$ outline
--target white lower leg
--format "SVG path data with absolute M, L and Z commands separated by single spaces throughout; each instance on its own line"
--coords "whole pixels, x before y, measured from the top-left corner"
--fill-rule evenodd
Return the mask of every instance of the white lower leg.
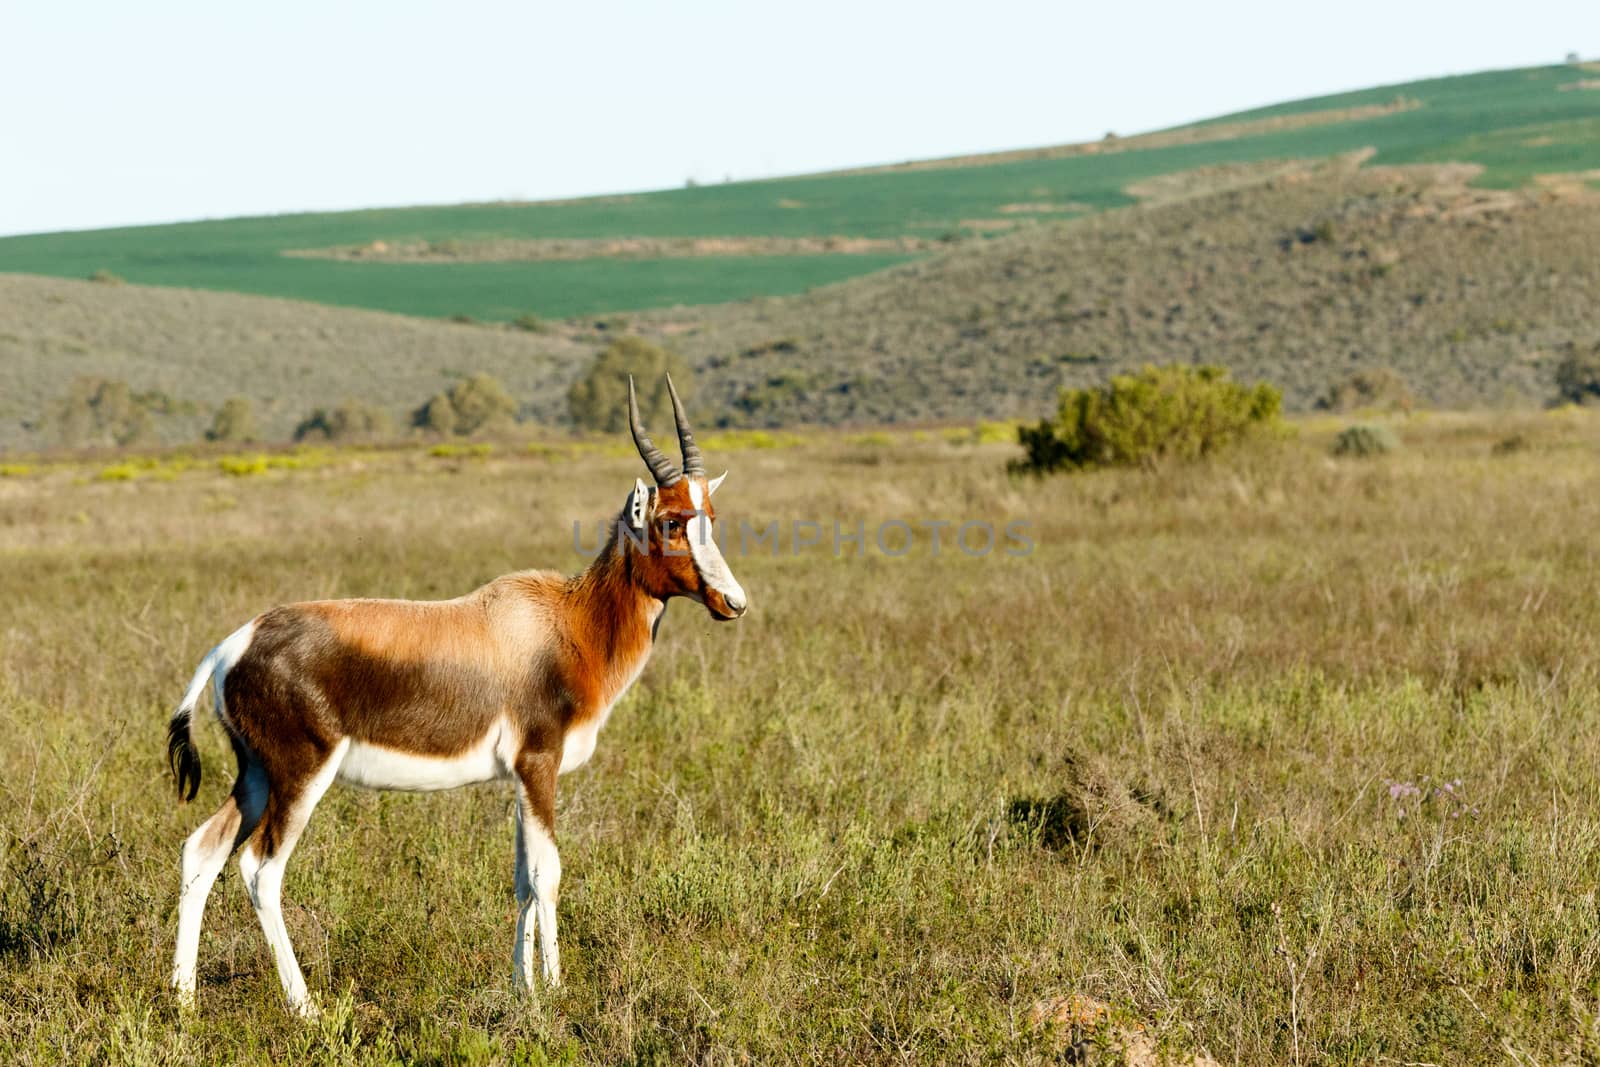
M 230 806 L 214 815 L 188 838 L 183 849 L 182 870 L 177 937 L 171 982 L 183 1004 L 192 1005 L 195 998 L 198 948 L 204 910 L 210 891 L 228 856 L 238 824 L 236 810 Z
M 528 829 L 529 862 L 531 867 L 532 895 L 531 904 L 536 916 L 537 937 L 543 979 L 553 987 L 560 984 L 560 968 L 557 935 L 556 909 L 561 869 L 559 855 L 554 841 L 546 830 L 536 820 L 530 819 Z
M 556 908 L 561 870 L 559 855 L 554 840 L 539 818 L 519 809 L 517 823 L 517 870 L 516 889 L 519 911 L 514 958 L 515 975 L 518 988 L 533 990 L 533 959 L 536 942 L 542 977 L 552 987 L 560 984 L 559 952 L 557 942 Z
M 290 1008 L 299 1014 L 308 1015 L 315 1011 L 283 920 L 281 908 L 281 889 L 284 866 L 284 849 L 263 862 L 256 856 L 253 841 L 240 851 L 239 861 L 246 888 L 271 951 L 279 978 Z
M 515 894 L 518 905 L 518 920 L 513 954 L 515 987 L 531 992 L 534 984 L 533 956 L 536 921 L 532 910 L 533 900 L 533 888 L 529 870 L 522 810 L 519 803 L 516 822 Z

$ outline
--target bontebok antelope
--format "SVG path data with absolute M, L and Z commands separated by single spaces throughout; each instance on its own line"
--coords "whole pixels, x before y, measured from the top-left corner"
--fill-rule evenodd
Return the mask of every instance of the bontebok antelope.
M 230 854 L 238 849 L 239 867 L 291 1008 L 305 1015 L 315 1010 L 281 917 L 280 892 L 286 864 L 316 804 L 335 780 L 371 788 L 432 791 L 496 779 L 512 779 L 517 792 L 515 878 L 519 917 L 513 956 L 516 984 L 532 990 L 535 935 L 543 979 L 559 983 L 556 910 L 560 863 L 554 836 L 556 777 L 587 762 L 611 708 L 644 667 L 667 600 L 683 595 L 702 603 L 715 620 L 732 620 L 744 614 L 748 601 L 714 541 L 712 496 L 723 477 L 709 480 L 678 396 L 668 380 L 683 462 L 681 469 L 645 435 L 630 379 L 629 418 L 634 441 L 656 485 L 637 480 L 602 550 L 583 574 L 569 578 L 544 570 L 511 573 L 457 599 L 437 602 L 361 599 L 309 602 L 271 608 L 228 636 L 203 659 L 169 727 L 169 757 L 181 800 L 193 799 L 202 773 L 190 732 L 194 709 L 210 679 L 216 710 L 236 756 L 239 772 L 228 799 L 184 844 L 173 984 L 182 1002 L 193 1004 L 200 928 L 207 895 Z

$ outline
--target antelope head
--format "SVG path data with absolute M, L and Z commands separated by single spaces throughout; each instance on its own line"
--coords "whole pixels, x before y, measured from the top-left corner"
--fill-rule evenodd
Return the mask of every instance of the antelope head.
M 715 538 L 713 495 L 727 474 L 708 480 L 703 460 L 682 405 L 669 375 L 667 379 L 682 459 L 681 467 L 652 443 L 642 425 L 631 375 L 629 381 L 629 422 L 635 445 L 655 480 L 652 488 L 638 478 L 620 520 L 630 527 L 622 541 L 624 550 L 634 554 L 633 571 L 637 582 L 649 594 L 663 600 L 682 595 L 703 603 L 714 620 L 729 621 L 744 615 L 748 604 L 744 590 L 733 576 Z

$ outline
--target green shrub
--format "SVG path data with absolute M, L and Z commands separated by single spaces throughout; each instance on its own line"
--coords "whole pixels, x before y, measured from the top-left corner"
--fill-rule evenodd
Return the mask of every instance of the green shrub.
M 1410 411 L 1415 401 L 1406 380 L 1397 372 L 1388 368 L 1375 368 L 1357 371 L 1334 385 L 1317 402 L 1318 409 L 1341 412 L 1369 409 Z
M 536 333 L 548 333 L 551 327 L 538 314 L 528 313 L 520 316 L 513 320 L 512 327 L 523 332 Z
M 446 391 L 434 396 L 412 413 L 413 427 L 435 434 L 464 436 L 507 428 L 514 420 L 517 409 L 516 402 L 498 381 L 488 374 L 480 373 L 458 381 Z
M 1556 369 L 1556 382 L 1559 400 L 1572 404 L 1587 405 L 1600 402 L 1600 342 L 1587 350 L 1569 342 L 1565 347 L 1565 353 Z
M 628 336 L 614 341 L 598 354 L 590 368 L 571 388 L 568 395 L 569 409 L 574 422 L 579 428 L 604 433 L 619 433 L 627 427 L 628 375 L 634 376 L 642 419 L 651 427 L 670 428 L 672 424 L 670 401 L 664 379 L 669 372 L 686 403 L 693 397 L 693 380 L 687 365 L 676 353 L 638 337 Z
M 1389 454 L 1398 451 L 1401 446 L 1399 439 L 1387 426 L 1361 424 L 1348 427 L 1336 437 L 1330 449 L 1333 455 L 1341 457 L 1364 458 Z
M 107 269 L 102 268 L 96 270 L 90 275 L 88 280 L 97 283 L 111 285 L 119 285 L 124 284 L 124 279 Z
M 207 440 L 220 442 L 249 443 L 257 440 L 257 431 L 252 406 L 247 398 L 236 396 L 227 399 L 218 410 L 210 427 L 205 434 Z
M 1041 474 L 1066 468 L 1109 466 L 1150 466 L 1164 459 L 1192 460 L 1207 456 L 1253 437 L 1282 433 L 1281 393 L 1266 383 L 1247 386 L 1231 381 L 1220 367 L 1175 365 L 1164 367 L 1149 366 L 1136 373 L 1116 376 L 1099 388 L 1062 390 L 1057 417 L 1017 431 L 1026 456 L 1009 464 L 1013 471 Z
M 394 422 L 387 410 L 353 399 L 347 399 L 332 410 L 317 408 L 297 425 L 293 438 L 298 442 L 317 440 L 333 442 L 349 442 L 370 440 L 393 436 Z

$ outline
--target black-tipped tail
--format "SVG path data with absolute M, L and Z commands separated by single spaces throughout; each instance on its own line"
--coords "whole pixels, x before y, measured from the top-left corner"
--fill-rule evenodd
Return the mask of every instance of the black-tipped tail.
M 168 730 L 169 767 L 174 777 L 180 802 L 186 803 L 196 796 L 201 781 L 201 765 L 199 753 L 192 740 L 190 730 L 193 707 L 181 707 L 170 720 Z

